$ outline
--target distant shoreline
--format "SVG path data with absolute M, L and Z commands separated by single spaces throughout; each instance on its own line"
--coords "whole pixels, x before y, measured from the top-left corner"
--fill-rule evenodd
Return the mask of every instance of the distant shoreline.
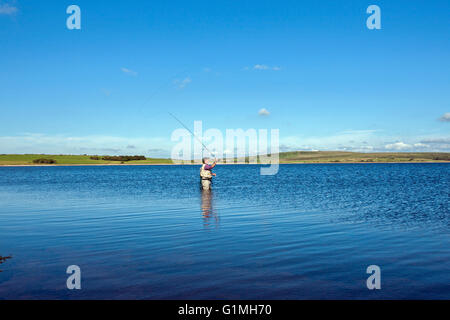
M 366 153 L 335 151 L 296 151 L 294 152 L 283 152 L 278 154 L 277 158 L 280 164 L 337 164 L 398 163 L 450 163 L 450 153 L 446 152 L 406 152 Z M 200 166 L 200 160 L 179 164 L 173 163 L 172 159 L 168 158 L 147 158 L 143 156 L 107 156 L 75 155 L 27 154 L 0 154 L 0 167 L 37 167 L 60 166 L 150 166 L 173 165 L 191 165 Z M 222 159 L 218 164 L 227 165 L 252 165 L 256 164 L 265 165 L 261 162 L 267 162 L 272 156 L 257 156 L 245 157 Z M 259 163 L 254 163 L 257 159 Z
M 174 164 L 164 163 L 156 164 L 158 163 L 132 164 L 121 164 L 116 164 L 14 164 L 10 165 L 4 164 L 0 164 L 0 167 L 60 167 L 71 166 L 75 167 L 82 166 L 200 166 L 200 163 L 194 164 Z M 280 162 L 279 164 L 287 165 L 302 164 L 308 165 L 313 164 L 378 164 L 442 164 L 450 163 L 450 161 L 409 161 L 387 162 L 361 162 L 355 161 L 353 162 Z M 218 165 L 265 165 L 267 166 L 271 164 L 255 163 L 220 163 L 219 161 Z

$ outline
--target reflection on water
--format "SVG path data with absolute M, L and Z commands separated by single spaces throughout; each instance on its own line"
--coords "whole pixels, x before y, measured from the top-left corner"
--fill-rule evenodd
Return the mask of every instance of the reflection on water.
M 0 264 L 4 263 L 5 261 L 12 258 L 12 256 L 4 256 L 6 257 L 0 256 Z M 0 271 L 1 272 L 2 272 L 1 268 Z
M 204 227 L 209 227 L 213 225 L 214 224 L 217 228 L 219 224 L 219 218 L 217 212 L 214 210 L 213 205 L 213 191 L 211 190 L 201 190 L 201 209 L 204 223 Z

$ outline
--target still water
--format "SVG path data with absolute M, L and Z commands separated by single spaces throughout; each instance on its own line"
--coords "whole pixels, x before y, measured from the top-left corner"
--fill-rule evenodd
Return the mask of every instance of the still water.
M 310 164 L 306 165 L 282 165 L 276 176 L 260 176 L 258 165 L 219 165 L 214 170 L 217 174 L 211 193 L 199 191 L 199 166 L 97 166 L 63 167 L 0 167 L 0 256 L 12 256 L 0 264 L 0 299 L 303 299 L 450 299 L 450 221 L 449 200 L 450 164 Z M 68 290 L 66 286 L 66 267 L 77 264 L 81 269 L 81 290 Z M 368 290 L 366 267 L 377 264 L 381 269 L 381 290 Z

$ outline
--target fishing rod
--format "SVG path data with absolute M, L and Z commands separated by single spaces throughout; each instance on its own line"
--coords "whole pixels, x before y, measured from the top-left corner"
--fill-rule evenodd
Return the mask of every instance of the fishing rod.
M 200 142 L 204 149 L 206 149 L 209 153 L 215 157 L 215 154 L 209 150 L 201 140 L 180 120 L 174 115 L 170 112 L 167 112 L 178 122 L 191 134 Z

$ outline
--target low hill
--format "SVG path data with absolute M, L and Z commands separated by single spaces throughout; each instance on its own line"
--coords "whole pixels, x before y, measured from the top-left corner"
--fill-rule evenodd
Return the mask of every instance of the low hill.
M 284 152 L 279 154 L 280 163 L 376 163 L 393 162 L 391 163 L 408 162 L 450 162 L 450 153 L 409 153 L 405 152 L 389 153 L 365 153 L 334 151 L 296 151 L 294 152 Z M 136 156 L 103 156 L 81 155 L 57 155 L 35 154 L 0 154 L 0 165 L 85 165 L 140 164 L 172 164 L 172 159 L 154 158 L 147 158 L 144 160 L 127 160 Z M 241 163 L 244 161 L 235 161 Z
M 293 152 L 288 152 L 280 153 L 280 163 L 300 163 L 341 162 L 345 163 L 346 162 L 431 162 L 450 161 L 450 153 L 413 153 L 407 152 L 385 153 L 386 152 L 372 153 L 344 152 L 339 151 L 297 151 Z

